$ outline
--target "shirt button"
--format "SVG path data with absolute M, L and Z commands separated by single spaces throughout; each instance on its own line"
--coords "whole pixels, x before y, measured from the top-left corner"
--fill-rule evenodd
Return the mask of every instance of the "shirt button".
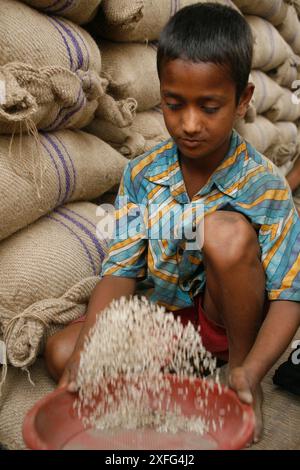
M 182 287 L 185 289 L 189 288 L 189 281 L 183 281 L 182 283 Z

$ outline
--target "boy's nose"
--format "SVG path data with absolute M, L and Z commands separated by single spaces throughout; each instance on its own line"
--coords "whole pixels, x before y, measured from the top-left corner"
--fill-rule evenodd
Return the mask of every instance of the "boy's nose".
M 200 134 L 203 127 L 203 125 L 200 118 L 199 113 L 197 110 L 191 108 L 186 110 L 185 111 L 182 118 L 182 129 L 184 133 L 184 134 L 192 136 L 193 135 Z

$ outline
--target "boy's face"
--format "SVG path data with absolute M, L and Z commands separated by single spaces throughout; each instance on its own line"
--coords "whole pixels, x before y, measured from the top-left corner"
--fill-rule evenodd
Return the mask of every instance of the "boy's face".
M 228 149 L 229 142 L 236 118 L 244 116 L 251 98 L 254 87 L 249 84 L 237 106 L 236 99 L 236 85 L 223 67 L 210 63 L 194 63 L 179 59 L 169 61 L 162 66 L 160 81 L 161 85 L 162 107 L 166 125 L 170 134 L 176 143 L 182 155 L 190 159 L 207 159 L 214 160 L 216 164 L 224 158 Z

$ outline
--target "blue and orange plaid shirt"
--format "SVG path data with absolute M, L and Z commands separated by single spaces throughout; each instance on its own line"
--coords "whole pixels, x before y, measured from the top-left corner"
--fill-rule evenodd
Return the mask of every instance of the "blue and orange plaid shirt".
M 160 225 L 163 219 L 175 224 L 174 217 L 169 216 L 173 208 L 199 201 L 203 204 L 204 216 L 225 208 L 244 214 L 256 229 L 261 250 L 261 258 L 266 275 L 266 288 L 269 300 L 283 300 L 300 301 L 300 220 L 294 205 L 288 185 L 273 163 L 259 153 L 233 130 L 229 151 L 223 161 L 212 175 L 208 181 L 190 201 L 185 187 L 178 156 L 177 146 L 171 139 L 129 162 L 125 168 L 115 205 L 117 222 L 126 217 L 131 217 L 132 208 L 140 205 L 149 209 L 154 206 L 160 208 L 150 220 L 152 228 Z M 193 305 L 193 297 L 205 289 L 205 272 L 203 262 L 203 254 L 201 249 L 185 250 L 185 240 L 173 238 L 145 237 L 145 232 L 137 230 L 124 236 L 123 229 L 115 231 L 114 237 L 110 241 L 108 254 L 103 263 L 101 275 L 111 275 L 138 279 L 137 292 L 145 295 L 152 301 L 173 311 Z M 145 215 L 140 215 L 142 223 Z

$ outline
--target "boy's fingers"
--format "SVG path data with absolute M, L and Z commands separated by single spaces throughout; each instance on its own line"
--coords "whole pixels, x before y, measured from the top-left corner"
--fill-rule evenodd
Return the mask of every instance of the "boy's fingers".
M 77 392 L 78 388 L 75 382 L 73 381 L 71 382 L 70 382 L 68 386 L 68 390 L 69 392 L 73 393 Z
M 69 371 L 66 369 L 63 374 L 61 378 L 58 383 L 58 388 L 60 388 L 67 387 L 69 383 Z
M 237 369 L 230 374 L 229 380 L 229 384 L 232 389 L 235 390 L 241 401 L 247 404 L 252 404 L 253 402 L 253 395 L 246 377 L 244 373 L 243 373 Z
M 253 403 L 253 398 L 252 394 L 250 390 L 237 390 L 237 393 L 241 401 L 249 405 Z
M 77 384 L 76 386 L 76 381 L 78 369 L 78 363 L 76 362 L 74 362 L 70 364 L 68 370 L 68 391 L 72 393 L 76 392 L 78 389 Z

